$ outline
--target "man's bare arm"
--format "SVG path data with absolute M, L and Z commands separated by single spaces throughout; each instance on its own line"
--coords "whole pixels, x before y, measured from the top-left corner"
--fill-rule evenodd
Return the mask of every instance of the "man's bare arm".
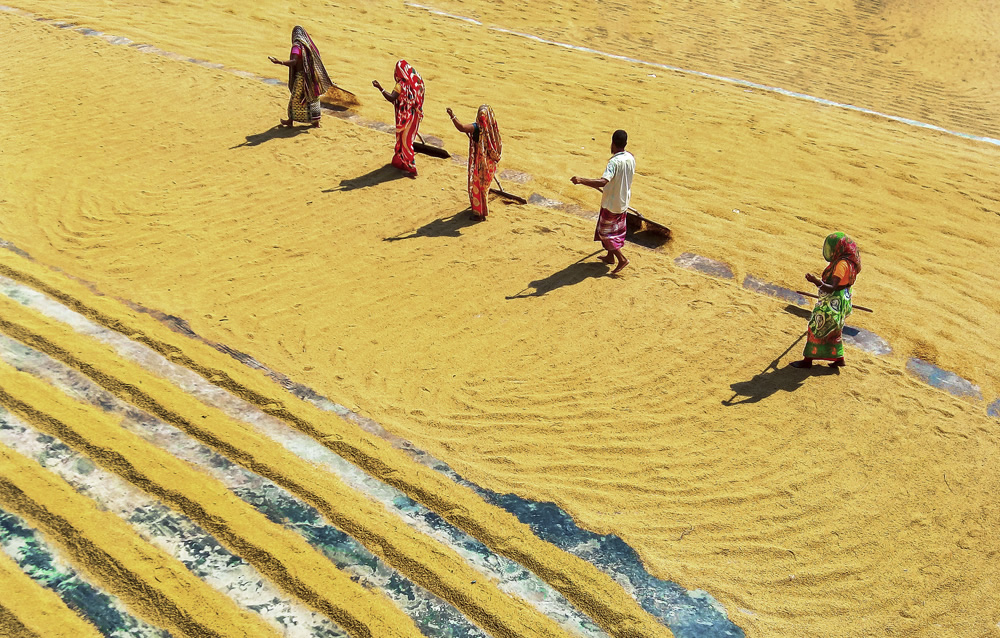
M 573 184 L 589 186 L 598 190 L 602 190 L 604 186 L 610 181 L 605 178 L 594 179 L 584 178 L 574 176 L 570 179 Z

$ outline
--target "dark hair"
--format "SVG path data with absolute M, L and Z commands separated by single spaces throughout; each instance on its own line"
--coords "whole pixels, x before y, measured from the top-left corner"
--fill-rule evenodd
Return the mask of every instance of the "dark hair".
M 614 132 L 612 138 L 612 142 L 616 147 L 624 149 L 626 147 L 628 139 L 628 135 L 626 131 L 619 129 Z

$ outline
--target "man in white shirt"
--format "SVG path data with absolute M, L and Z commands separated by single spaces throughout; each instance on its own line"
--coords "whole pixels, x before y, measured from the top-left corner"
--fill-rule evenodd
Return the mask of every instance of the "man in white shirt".
M 612 155 L 601 179 L 591 179 L 574 176 L 570 179 L 573 184 L 581 184 L 603 191 L 600 214 L 595 233 L 595 241 L 600 241 L 608 253 L 600 258 L 604 263 L 611 264 L 617 261 L 617 265 L 612 274 L 618 273 L 629 264 L 629 260 L 624 257 L 621 250 L 624 244 L 627 226 L 626 215 L 631 195 L 631 186 L 635 170 L 635 159 L 625 148 L 627 144 L 627 133 L 623 130 L 616 130 L 612 137 L 611 149 Z

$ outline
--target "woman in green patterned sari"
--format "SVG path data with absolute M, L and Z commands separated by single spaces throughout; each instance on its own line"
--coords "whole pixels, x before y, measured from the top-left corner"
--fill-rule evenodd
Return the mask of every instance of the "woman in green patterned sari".
M 823 248 L 823 256 L 829 264 L 823 272 L 822 279 L 808 273 L 805 279 L 817 286 L 819 297 L 808 323 L 808 337 L 804 352 L 804 358 L 790 365 L 799 368 L 810 368 L 815 359 L 832 361 L 831 367 L 845 366 L 842 336 L 845 320 L 852 311 L 852 288 L 861 269 L 860 253 L 854 241 L 843 232 L 836 232 L 826 238 Z

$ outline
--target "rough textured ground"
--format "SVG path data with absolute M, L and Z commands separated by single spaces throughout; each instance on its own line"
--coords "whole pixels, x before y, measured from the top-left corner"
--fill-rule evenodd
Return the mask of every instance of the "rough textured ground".
M 997 636 L 1000 608 L 994 588 L 998 522 L 997 422 L 985 416 L 984 404 L 960 401 L 924 386 L 903 371 L 907 356 L 919 356 L 977 382 L 988 401 L 1000 394 L 997 274 L 1000 148 L 840 110 L 540 44 L 390 2 L 344 3 L 113 3 L 23 1 L 18 6 L 188 55 L 279 77 L 264 56 L 284 54 L 292 24 L 308 27 L 336 81 L 362 96 L 361 115 L 389 121 L 389 108 L 369 86 L 373 77 L 387 83 L 396 58 L 408 58 L 429 83 L 424 131 L 465 152 L 443 109 L 450 105 L 466 120 L 481 101 L 493 104 L 505 139 L 504 166 L 535 175 L 522 189 L 595 207 L 594 192 L 568 184 L 570 174 L 599 175 L 613 128 L 628 128 L 639 166 L 634 205 L 674 229 L 675 239 L 660 253 L 629 249 L 633 264 L 616 280 L 594 261 L 591 223 L 544 209 L 495 205 L 489 223 L 465 222 L 464 166 L 419 157 L 419 180 L 398 179 L 390 168 L 391 137 L 328 117 L 316 131 L 275 132 L 286 90 L 0 14 L 0 237 L 104 291 L 185 318 L 198 333 L 237 348 L 377 420 L 490 489 L 558 503 L 584 527 L 624 537 L 655 575 L 712 592 L 750 636 Z M 997 56 L 989 15 L 916 3 L 828 2 L 785 12 L 748 2 L 725 11 L 698 3 L 673 11 L 614 6 L 615 27 L 588 3 L 440 3 L 439 7 L 545 37 L 803 91 L 969 132 L 996 136 Z M 849 351 L 849 369 L 805 375 L 784 367 L 799 351 L 805 322 L 776 301 L 674 267 L 670 258 L 687 251 L 727 261 L 735 271 L 797 288 L 805 271 L 820 269 L 822 238 L 843 229 L 860 243 L 864 265 L 855 298 L 878 311 L 851 321 L 887 338 L 897 352 L 881 359 Z

